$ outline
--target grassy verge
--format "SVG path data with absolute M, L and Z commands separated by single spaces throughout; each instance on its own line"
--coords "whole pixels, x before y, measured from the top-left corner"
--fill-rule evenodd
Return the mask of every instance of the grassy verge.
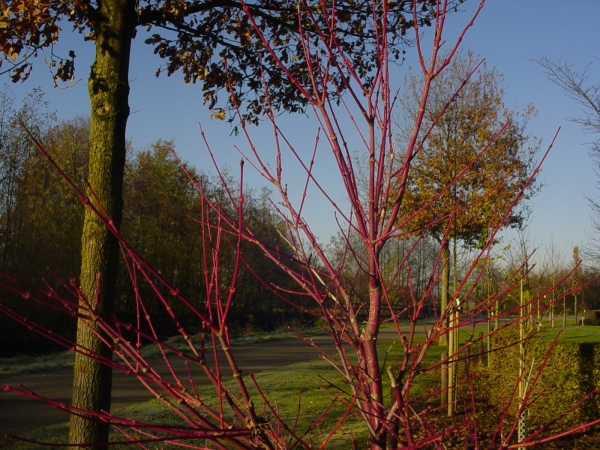
M 258 373 L 256 378 L 262 390 L 276 405 L 282 417 L 288 423 L 293 423 L 299 409 L 297 430 L 309 429 L 313 420 L 329 407 L 333 397 L 327 392 L 328 384 L 325 380 L 340 384 L 342 379 L 325 360 L 314 360 L 290 365 L 274 371 Z M 176 418 L 158 399 L 135 404 L 114 411 L 115 415 L 148 423 L 178 423 Z M 328 447 L 332 449 L 347 449 L 352 435 L 365 443 L 366 430 L 360 421 L 350 418 L 336 434 Z M 34 430 L 23 435 L 27 439 L 50 444 L 66 443 L 68 433 L 67 424 L 63 423 Z M 6 440 L 0 440 L 0 448 L 29 449 L 37 449 L 41 446 L 25 442 Z M 327 420 L 322 423 L 320 429 L 324 432 L 331 428 L 342 412 L 342 408 L 339 406 L 332 409 Z M 200 397 L 209 405 L 215 402 L 214 389 L 208 386 L 199 389 Z M 319 431 L 314 429 L 310 434 L 315 441 L 320 440 Z M 123 440 L 123 436 L 114 431 L 111 438 L 116 441 Z M 258 394 L 254 389 L 253 395 L 258 405 L 260 401 Z M 158 448 L 177 448 L 173 445 L 162 444 Z M 123 444 L 110 447 L 116 449 L 129 447 Z M 200 447 L 205 442 L 195 442 Z
M 580 342 L 593 343 L 600 342 L 600 326 L 568 326 L 564 328 L 557 327 L 553 328 L 548 328 L 543 331 L 543 340 L 550 341 L 555 339 L 558 333 L 561 333 L 559 341 L 564 342 Z
M 313 360 L 307 362 L 297 363 L 275 370 L 256 374 L 257 381 L 267 396 L 277 407 L 282 417 L 289 423 L 293 423 L 298 416 L 297 430 L 310 430 L 313 420 L 329 407 L 336 393 L 329 387 L 331 383 L 349 392 L 348 387 L 340 375 L 324 360 Z M 150 423 L 177 423 L 177 419 L 157 399 L 147 402 L 135 404 L 113 411 L 118 416 Z M 367 444 L 365 427 L 359 418 L 350 416 L 332 438 L 327 448 L 343 450 L 350 448 L 350 443 L 354 438 L 358 443 L 358 448 L 366 448 Z M 434 372 L 419 375 L 411 390 L 411 398 L 419 401 L 437 403 L 437 398 L 432 397 L 428 398 L 429 392 L 437 386 L 439 374 Z M 26 434 L 26 438 L 42 442 L 55 443 L 65 443 L 67 434 L 67 424 L 59 424 L 38 429 Z M 561 340 L 590 342 L 591 338 L 600 340 L 600 327 L 568 327 L 561 336 Z M 314 442 L 320 442 L 333 426 L 343 410 L 342 405 L 336 405 L 331 411 L 318 430 L 313 428 L 309 433 Z M 397 344 L 381 344 L 380 353 L 382 366 L 402 356 L 401 347 Z M 427 352 L 425 366 L 438 362 L 446 348 L 434 345 Z M 0 448 L 28 449 L 41 448 L 36 445 L 14 441 L 0 440 Z M 486 331 L 487 327 L 478 327 L 474 329 L 462 329 L 460 333 L 461 343 Z M 208 386 L 200 389 L 200 397 L 208 404 L 214 401 L 214 389 Z M 544 339 L 551 339 L 559 329 L 545 331 Z M 285 338 L 281 334 L 268 337 L 257 337 L 256 343 L 266 339 Z M 123 440 L 122 436 L 114 433 L 113 440 Z M 257 404 L 261 403 L 255 390 L 253 394 Z M 117 445 L 112 448 L 131 448 L 125 445 Z M 169 445 L 160 445 L 160 448 L 176 448 Z M 422 341 L 423 337 L 418 335 L 417 342 Z M 245 344 L 254 342 L 246 338 Z M 203 441 L 195 443 L 203 446 Z M 389 392 L 386 384 L 385 393 Z
M 347 393 L 351 392 L 342 377 L 327 361 L 317 359 L 311 361 L 293 364 L 276 370 L 258 373 L 255 377 L 262 390 L 277 409 L 286 423 L 291 424 L 298 420 L 296 428 L 303 431 L 308 430 L 308 434 L 314 442 L 319 442 L 329 433 L 344 410 L 344 406 L 338 402 L 330 409 L 331 404 L 338 392 L 330 386 L 335 385 Z M 154 400 L 136 404 L 113 411 L 118 416 L 149 423 L 178 423 L 177 418 L 159 401 Z M 354 438 L 359 444 L 359 448 L 367 448 L 367 435 L 365 426 L 359 418 L 350 416 L 332 437 L 327 448 L 345 450 L 351 447 L 350 443 Z M 50 444 L 58 444 L 66 442 L 68 432 L 66 423 L 45 427 L 23 434 L 25 438 Z M 400 356 L 400 345 L 385 344 L 380 350 L 382 361 L 395 359 Z M 25 442 L 0 440 L 0 448 L 31 449 L 41 447 Z M 206 404 L 216 406 L 213 387 L 207 386 L 199 389 L 200 396 Z M 313 421 L 329 408 L 328 416 L 320 423 L 318 428 L 313 427 Z M 260 404 L 260 398 L 255 388 L 250 389 L 256 405 Z M 432 360 L 438 360 L 442 350 L 431 352 Z M 424 395 L 427 391 L 424 384 L 419 394 L 415 390 L 414 395 Z M 124 438 L 116 433 L 111 438 L 116 441 Z M 126 445 L 116 445 L 112 448 L 126 448 Z M 175 448 L 174 446 L 160 445 L 160 448 Z M 260 415 L 266 411 L 258 410 Z M 204 442 L 197 442 L 201 447 Z M 258 342 L 264 341 L 263 336 Z M 252 382 L 247 378 L 247 384 Z

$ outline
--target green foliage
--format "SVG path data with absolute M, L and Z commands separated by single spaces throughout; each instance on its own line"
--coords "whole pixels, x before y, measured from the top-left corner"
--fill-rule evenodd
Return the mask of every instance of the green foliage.
M 2 114 L 0 118 L 1 141 L 0 150 L 0 271 L 10 274 L 25 282 L 38 285 L 45 279 L 49 286 L 62 293 L 61 284 L 48 272 L 49 267 L 66 281 L 78 275 L 80 262 L 79 251 L 83 208 L 78 198 L 35 149 L 19 122 L 25 123 L 31 131 L 42 137 L 49 152 L 75 182 L 80 183 L 85 175 L 89 123 L 86 119 L 80 118 L 58 123 L 53 114 L 49 111 L 40 91 L 34 91 L 17 110 L 14 106 L 12 99 L 4 93 L 0 99 Z M 26 351 L 52 349 L 52 344 L 32 333 L 22 333 L 22 327 L 3 315 L 0 319 L 0 351 L 5 355 Z M 24 300 L 18 296 L 4 292 L 2 300 L 5 305 L 21 313 L 25 313 L 43 326 L 58 325 L 58 331 L 69 335 L 73 334 L 73 323 L 60 316 L 53 310 Z M 16 347 L 13 336 L 18 333 L 22 335 Z
M 550 425 L 549 430 L 556 432 L 597 418 L 600 398 L 596 395 L 582 405 L 569 412 L 582 398 L 593 390 L 600 379 L 599 367 L 600 361 L 600 342 L 589 343 L 577 338 L 577 342 L 566 342 L 560 341 L 548 356 L 553 342 L 536 336 L 526 342 L 525 379 L 531 391 L 528 398 L 529 424 L 530 430 L 537 429 L 561 417 L 559 421 Z M 494 335 L 490 369 L 483 370 L 482 377 L 477 381 L 478 391 L 495 411 L 499 411 L 510 402 L 508 421 L 512 421 L 517 413 L 520 404 L 515 388 L 519 373 L 519 361 L 518 334 L 510 327 Z M 547 357 L 547 361 L 539 378 L 535 379 Z
M 511 111 L 504 103 L 503 77 L 495 68 L 489 69 L 484 62 L 475 73 L 470 73 L 478 65 L 478 57 L 472 53 L 457 52 L 448 69 L 434 80 L 425 113 L 426 129 L 432 128 L 429 134 L 422 133 L 423 145 L 411 165 L 414 175 L 404 194 L 402 223 L 405 230 L 427 231 L 441 241 L 447 232 L 471 247 L 480 248 L 487 240 L 490 227 L 510 210 L 506 225 L 519 225 L 524 219 L 523 207 L 513 209 L 515 197 L 522 201 L 534 194 L 539 187 L 534 184 L 528 187 L 524 195 L 519 197 L 528 182 L 539 144 L 526 133 L 526 124 L 535 114 L 535 109 L 530 105 L 522 112 Z M 399 137 L 404 142 L 410 138 L 410 124 L 417 113 L 420 79 L 410 71 L 405 94 L 400 100 L 402 111 L 399 127 Z M 432 207 L 426 206 L 432 201 Z
M 33 129 L 58 164 L 76 184 L 83 186 L 87 175 L 90 121 L 81 117 L 58 123 L 50 113 L 46 113 L 42 94 L 37 92 L 17 111 L 8 96 L 0 104 L 4 108 L 0 128 L 3 138 L 0 150 L 0 242 L 0 270 L 38 287 L 44 279 L 55 289 L 61 290 L 61 284 L 48 270 L 64 281 L 78 278 L 81 261 L 81 235 L 83 223 L 83 206 L 77 196 L 33 146 L 18 123 L 18 118 L 34 125 L 37 116 L 41 118 Z M 228 204 L 220 181 L 207 178 L 184 162 L 185 173 L 173 152 L 174 142 L 159 140 L 148 148 L 137 151 L 129 150 L 124 179 L 124 208 L 121 232 L 131 245 L 168 280 L 197 304 L 203 303 L 205 282 L 204 257 L 211 257 L 210 243 L 204 252 L 201 231 L 199 194 L 189 177 L 224 205 Z M 298 328 L 311 324 L 311 318 L 281 301 L 244 265 L 239 276 L 236 300 L 232 306 L 230 328 L 237 331 L 272 330 L 295 321 Z M 283 229 L 267 198 L 267 192 L 245 191 L 245 217 L 260 239 L 272 246 L 287 247 L 280 233 Z M 55 349 L 34 333 L 22 333 L 22 326 L 3 315 L 0 319 L 0 357 Z M 44 326 L 72 338 L 74 334 L 74 322 L 33 302 L 26 302 L 19 296 L 6 292 L 3 303 Z M 292 281 L 254 246 L 245 243 L 243 251 L 245 261 L 265 283 L 293 290 Z M 116 312 L 122 320 L 135 320 L 135 292 L 125 265 L 120 265 Z M 155 325 L 162 337 L 178 333 L 151 288 L 141 281 L 138 286 L 150 312 L 157 317 Z M 228 237 L 221 250 L 220 267 L 225 281 L 234 256 L 232 230 L 224 230 Z M 167 296 L 182 323 L 193 332 L 199 329 L 197 317 L 184 305 Z M 17 345 L 11 342 L 16 333 L 24 335 Z M 235 216 L 236 212 L 229 209 L 228 214 Z

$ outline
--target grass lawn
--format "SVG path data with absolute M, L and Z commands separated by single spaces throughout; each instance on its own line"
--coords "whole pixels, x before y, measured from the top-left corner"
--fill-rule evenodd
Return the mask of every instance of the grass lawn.
M 348 392 L 348 387 L 341 376 L 324 360 L 318 359 L 311 361 L 293 364 L 274 371 L 257 373 L 255 378 L 267 396 L 277 407 L 282 417 L 292 425 L 298 416 L 297 430 L 311 429 L 312 421 L 330 406 L 335 392 L 328 386 L 329 382 Z M 177 423 L 177 419 L 157 399 L 149 402 L 134 404 L 113 412 L 117 415 L 144 422 L 159 423 Z M 367 448 L 366 428 L 358 417 L 350 416 L 327 445 L 328 449 L 348 450 L 352 438 L 356 439 L 360 448 Z M 26 437 L 40 442 L 59 443 L 66 442 L 67 424 L 59 424 L 46 427 L 27 433 Z M 565 329 L 560 339 L 567 342 L 600 342 L 600 327 L 573 327 Z M 428 393 L 438 380 L 439 373 L 424 373 L 418 377 L 411 391 L 411 399 L 426 396 L 417 401 L 426 402 Z M 320 442 L 323 436 L 327 434 L 343 411 L 342 405 L 336 404 L 318 429 L 313 428 L 309 433 L 314 442 Z M 382 367 L 385 361 L 390 362 L 402 356 L 400 345 L 384 344 L 380 346 Z M 446 348 L 434 345 L 427 352 L 425 366 L 439 361 Z M 28 449 L 41 448 L 36 445 L 14 441 L 0 440 L 0 448 Z M 461 343 L 488 330 L 485 325 L 474 329 L 462 329 L 460 333 Z M 199 388 L 201 398 L 207 403 L 215 404 L 213 387 Z M 551 340 L 561 330 L 557 328 L 543 331 L 543 339 Z M 252 393 L 256 399 L 255 404 L 260 405 L 260 400 L 256 391 Z M 112 437 L 116 440 L 123 440 L 122 436 L 116 434 Z M 132 448 L 125 445 L 117 445 L 111 448 Z M 174 448 L 176 447 L 162 444 L 158 448 Z M 431 404 L 435 404 L 438 398 L 430 398 Z M 424 336 L 418 336 L 417 340 L 423 341 Z M 252 382 L 247 378 L 248 386 Z M 264 412 L 258 409 L 259 415 Z
M 561 333 L 559 341 L 564 342 L 578 342 L 595 343 L 600 342 L 600 326 L 568 326 L 564 329 L 558 327 L 543 329 L 543 340 L 554 340 L 558 333 Z
M 264 393 L 272 400 L 276 400 L 276 404 L 282 417 L 289 423 L 293 424 L 300 404 L 297 429 L 304 430 L 310 428 L 312 421 L 330 406 L 333 397 L 326 392 L 327 383 L 324 379 L 340 384 L 341 378 L 325 360 L 314 360 L 290 365 L 275 371 L 258 373 L 255 377 Z M 114 411 L 114 415 L 151 423 L 177 423 L 177 419 L 159 400 L 152 400 L 147 402 L 139 403 Z M 348 443 L 352 435 L 366 437 L 366 429 L 358 419 L 350 418 L 334 437 L 327 448 L 336 449 L 349 449 Z M 63 423 L 35 430 L 24 435 L 28 439 L 54 444 L 66 443 L 68 433 L 67 424 Z M 41 448 L 37 445 L 18 441 L 0 440 L 0 448 L 28 449 Z M 338 406 L 331 410 L 330 418 L 321 423 L 321 430 L 325 431 L 333 426 L 335 419 L 341 415 L 343 409 Z M 216 405 L 214 390 L 210 387 L 199 388 L 200 396 L 205 403 Z M 319 431 L 313 430 L 310 434 L 315 442 L 320 441 Z M 256 404 L 260 403 L 257 392 L 251 388 Z M 113 432 L 113 440 L 123 440 L 123 436 Z M 159 448 L 182 448 L 162 443 Z M 110 448 L 132 448 L 125 445 L 116 445 Z M 203 445 L 201 441 L 195 445 Z M 248 377 L 247 382 L 252 383 Z

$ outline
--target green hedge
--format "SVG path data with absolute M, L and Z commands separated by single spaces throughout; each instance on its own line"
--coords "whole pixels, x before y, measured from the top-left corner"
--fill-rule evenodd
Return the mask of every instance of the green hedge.
M 565 413 L 595 388 L 600 380 L 600 343 L 558 343 L 551 352 L 536 383 L 535 378 L 544 362 L 552 344 L 533 337 L 526 342 L 525 365 L 526 378 L 530 386 L 535 382 L 528 401 L 534 401 L 528 408 L 530 429 L 537 429 L 549 423 Z M 482 369 L 477 383 L 479 395 L 491 405 L 498 414 L 509 401 L 515 391 L 514 397 L 510 405 L 507 420 L 514 420 L 519 406 L 518 394 L 516 390 L 519 370 L 519 352 L 518 337 L 514 331 L 509 329 L 494 336 L 490 367 Z M 591 398 L 552 427 L 553 430 L 569 428 L 575 425 L 597 419 L 599 410 L 599 394 L 594 394 Z

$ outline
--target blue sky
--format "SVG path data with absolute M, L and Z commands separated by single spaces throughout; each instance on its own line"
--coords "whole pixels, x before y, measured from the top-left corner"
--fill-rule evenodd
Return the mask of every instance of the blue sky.
M 552 241 L 569 256 L 573 245 L 585 245 L 587 235 L 592 232 L 589 206 L 584 196 L 595 196 L 597 179 L 591 160 L 587 154 L 588 143 L 599 137 L 583 133 L 579 126 L 567 120 L 582 113 L 580 107 L 564 95 L 560 89 L 545 78 L 542 68 L 532 61 L 545 56 L 554 61 L 566 58 L 580 69 L 593 60 L 591 83 L 600 79 L 600 40 L 597 31 L 600 20 L 600 0 L 488 0 L 480 16 L 463 41 L 462 48 L 476 52 L 505 76 L 506 105 L 520 109 L 533 102 L 539 113 L 528 129 L 531 134 L 543 138 L 543 149 L 547 146 L 558 128 L 563 128 L 543 168 L 541 180 L 547 185 L 531 202 L 533 213 L 530 229 L 531 241 L 541 255 Z M 202 123 L 220 164 L 228 165 L 234 173 L 240 158 L 233 143 L 246 147 L 242 139 L 232 139 L 228 124 L 212 120 L 203 104 L 200 85 L 185 86 L 179 74 L 157 79 L 153 76 L 161 60 L 138 38 L 132 51 L 130 104 L 132 113 L 128 125 L 128 135 L 135 147 L 142 147 L 160 138 L 174 139 L 177 151 L 200 170 L 211 171 L 211 164 L 200 136 L 198 123 Z M 54 89 L 51 77 L 40 58 L 30 79 L 24 84 L 12 85 L 7 77 L 3 80 L 19 99 L 34 87 L 41 87 L 60 118 L 68 119 L 78 114 L 87 116 L 89 107 L 86 79 L 93 57 L 93 47 L 77 38 L 71 40 L 67 37 L 59 48 L 74 48 L 77 55 L 76 66 L 80 83 L 67 89 Z M 311 151 L 315 132 L 314 121 L 301 116 L 282 117 L 282 123 L 300 150 Z M 324 243 L 336 227 L 326 204 L 314 196 L 309 214 L 315 230 Z M 334 197 L 342 199 L 343 193 L 326 154 L 319 156 L 318 174 L 329 180 Z M 451 42 L 453 33 L 469 19 L 469 13 L 480 1 L 468 0 L 461 11 L 449 18 L 447 39 Z M 272 146 L 272 134 L 269 126 L 261 126 L 252 131 L 261 147 L 268 151 Z M 300 182 L 295 167 L 287 171 L 290 184 Z M 247 179 L 255 186 L 262 184 L 259 177 L 248 175 Z M 398 72 L 398 87 L 402 81 L 402 67 Z M 408 49 L 407 58 L 410 62 L 412 50 Z

